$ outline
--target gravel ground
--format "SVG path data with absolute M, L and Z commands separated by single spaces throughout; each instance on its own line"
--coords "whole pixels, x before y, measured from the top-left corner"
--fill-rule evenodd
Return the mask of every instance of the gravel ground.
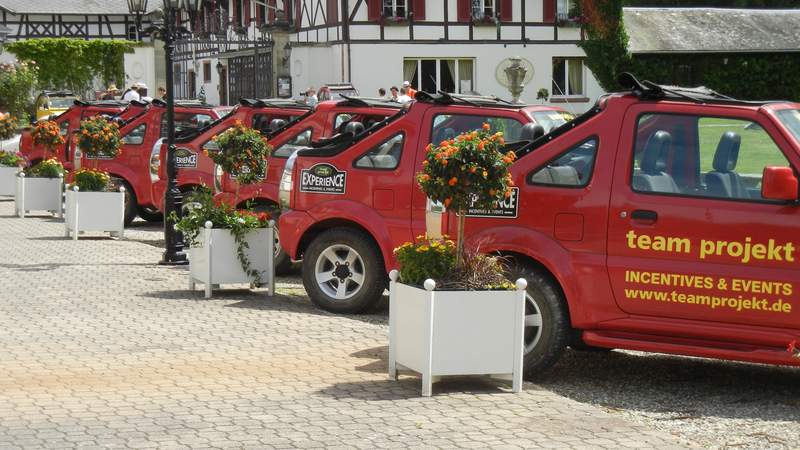
M 533 381 L 545 389 L 578 402 L 600 407 L 623 418 L 672 434 L 686 442 L 713 449 L 800 449 L 800 369 L 629 351 L 591 352 L 569 350 L 556 366 Z M 163 244 L 157 227 L 137 221 L 125 237 L 158 246 Z M 365 322 L 388 325 L 388 298 L 384 300 L 374 314 L 360 317 Z M 289 285 L 287 294 L 306 295 L 297 271 L 293 276 L 280 279 Z

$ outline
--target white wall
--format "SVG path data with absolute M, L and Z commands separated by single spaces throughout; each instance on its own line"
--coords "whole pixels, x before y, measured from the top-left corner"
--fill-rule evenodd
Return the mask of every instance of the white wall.
M 136 46 L 133 53 L 124 55 L 125 82 L 125 86 L 117 86 L 119 89 L 124 90 L 136 82 L 141 82 L 148 86 L 148 95 L 154 98 L 157 94 L 155 67 L 155 54 L 153 46 Z
M 293 46 L 291 56 L 291 63 L 290 72 L 292 77 L 293 91 L 293 96 L 296 97 L 310 87 L 317 89 L 324 84 L 333 83 L 347 82 L 346 70 L 347 62 L 346 46 L 337 44 L 328 46 Z M 362 70 L 353 64 L 353 71 L 358 72 Z M 367 92 L 356 86 L 363 95 Z M 343 77 L 343 68 L 345 72 Z

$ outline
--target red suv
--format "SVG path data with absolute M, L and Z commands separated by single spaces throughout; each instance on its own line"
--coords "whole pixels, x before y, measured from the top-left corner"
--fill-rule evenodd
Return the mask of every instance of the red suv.
M 89 102 L 76 100 L 70 108 L 53 119 L 59 126 L 62 134 L 65 138 L 78 129 L 81 120 L 98 114 L 112 116 L 124 120 L 136 115 L 146 108 L 147 103 L 134 102 L 130 104 L 119 101 L 97 101 Z M 37 163 L 43 159 L 45 150 L 43 146 L 33 144 L 30 129 L 24 129 L 20 139 L 20 154 L 26 158 L 32 165 Z M 64 147 L 56 150 L 55 156 L 63 163 L 67 163 L 65 159 L 67 144 L 65 143 Z M 64 164 L 71 168 L 71 164 Z
M 525 366 L 529 373 L 553 365 L 567 345 L 619 348 L 798 366 L 800 361 L 785 350 L 790 342 L 800 338 L 800 298 L 798 169 L 800 165 L 800 103 L 737 101 L 704 89 L 665 88 L 627 76 L 620 78 L 632 91 L 603 97 L 590 112 L 515 150 L 519 157 L 512 169 L 516 187 L 510 200 L 489 210 L 471 210 L 465 234 L 471 247 L 508 256 L 516 272 L 529 280 L 525 325 Z M 281 215 L 280 239 L 288 254 L 304 260 L 304 284 L 314 302 L 331 311 L 362 312 L 384 293 L 387 269 L 397 267 L 391 249 L 425 231 L 426 199 L 414 182 L 414 174 L 420 170 L 425 146 L 438 131 L 436 105 L 426 105 L 430 110 L 417 137 L 413 128 L 386 128 L 348 148 L 302 150 L 281 184 L 294 210 Z M 402 144 L 397 150 L 383 151 L 394 139 Z M 454 220 L 443 224 L 453 234 Z M 382 156 L 379 168 L 371 158 Z
M 138 215 L 147 220 L 160 220 L 161 215 L 157 210 L 151 194 L 150 162 L 151 152 L 155 142 L 166 134 L 166 103 L 155 99 L 147 108 L 145 112 L 124 122 L 120 130 L 122 145 L 121 154 L 111 159 L 103 157 L 90 158 L 83 154 L 81 160 L 81 167 L 96 167 L 110 173 L 114 180 L 126 187 L 126 201 L 125 223 L 129 224 Z M 210 105 L 193 102 L 175 102 L 175 130 L 179 134 L 187 130 L 200 128 L 220 118 L 221 114 L 219 109 Z M 74 151 L 67 154 L 67 161 L 74 153 L 75 144 L 70 144 Z
M 212 141 L 213 137 L 229 128 L 238 120 L 260 131 L 267 137 L 286 128 L 286 124 L 310 112 L 311 107 L 293 100 L 281 99 L 241 99 L 239 104 L 226 116 L 205 127 L 178 134 L 176 138 L 176 152 L 178 171 L 178 185 L 182 192 L 188 192 L 200 186 L 219 186 L 221 175 L 220 171 L 215 172 L 214 162 L 207 156 L 203 154 L 203 149 L 216 149 L 216 144 Z M 166 165 L 161 162 L 166 160 L 166 145 L 162 139 L 153 147 L 150 159 L 150 172 L 152 183 L 152 198 L 158 210 L 163 210 L 164 195 L 166 188 Z

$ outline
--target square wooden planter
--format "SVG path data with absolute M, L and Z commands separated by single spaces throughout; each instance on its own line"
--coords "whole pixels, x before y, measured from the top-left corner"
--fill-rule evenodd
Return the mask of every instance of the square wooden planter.
M 189 284 L 190 290 L 194 290 L 196 283 L 203 283 L 205 288 L 205 297 L 209 298 L 212 294 L 212 288 L 216 285 L 249 283 L 252 289 L 255 285 L 253 280 L 242 268 L 237 255 L 237 245 L 234 237 L 228 229 L 214 229 L 210 220 L 201 231 L 198 239 L 200 245 L 190 247 L 189 257 L 190 263 L 190 275 Z M 245 252 L 250 263 L 252 269 L 259 272 L 262 285 L 266 285 L 269 297 L 275 294 L 275 269 L 274 265 L 275 249 L 275 233 L 274 222 L 270 221 L 268 228 L 255 229 L 247 233 L 246 240 L 248 247 Z
M 24 218 L 26 214 L 31 211 L 45 211 L 53 213 L 59 218 L 63 217 L 63 206 L 64 186 L 63 175 L 56 178 L 27 177 L 23 172 L 19 172 L 17 178 L 17 183 L 15 195 L 15 211 L 18 216 Z
M 80 232 L 91 231 L 108 232 L 114 237 L 122 238 L 124 234 L 125 191 L 123 186 L 118 192 L 80 192 L 77 186 L 66 192 L 65 236 L 77 240 Z
M 21 167 L 14 167 L 0 166 L 0 196 L 15 196 L 17 187 L 17 176 L 21 171 Z
M 523 279 L 516 280 L 516 291 L 435 291 L 435 281 L 426 279 L 425 290 L 398 282 L 399 272 L 393 270 L 390 274 L 390 330 L 389 373 L 390 379 L 397 379 L 397 369 L 407 369 L 420 373 L 422 377 L 422 396 L 431 396 L 432 384 L 442 376 L 455 375 L 489 375 L 496 378 L 511 379 L 513 392 L 519 392 L 522 387 L 525 291 L 528 283 Z

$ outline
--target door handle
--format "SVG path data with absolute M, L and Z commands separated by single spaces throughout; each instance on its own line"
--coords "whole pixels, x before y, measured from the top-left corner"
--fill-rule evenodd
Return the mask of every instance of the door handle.
M 656 222 L 658 218 L 657 212 L 650 210 L 634 210 L 631 214 L 631 219 L 637 221 L 652 223 Z

